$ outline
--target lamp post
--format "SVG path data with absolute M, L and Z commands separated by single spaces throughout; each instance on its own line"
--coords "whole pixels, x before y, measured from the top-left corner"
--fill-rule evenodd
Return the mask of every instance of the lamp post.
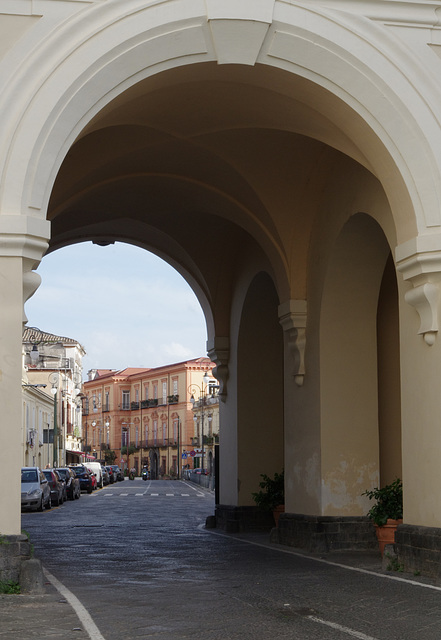
M 102 442 L 103 444 L 102 437 L 103 424 L 98 424 L 96 420 L 93 420 L 91 424 L 94 428 L 98 427 L 99 431 L 99 439 L 98 437 L 99 442 L 100 452 L 102 452 Z M 106 430 L 108 434 L 108 431 L 110 426 L 110 422 L 108 420 L 104 423 L 104 427 L 106 427 Z
M 54 468 L 58 466 L 58 451 L 59 447 L 58 428 L 58 396 L 59 376 L 59 372 L 52 372 L 49 377 L 49 381 L 51 384 L 51 392 L 54 397 L 54 433 L 53 456 L 53 466 Z
M 188 389 L 191 394 L 190 402 L 192 403 L 194 409 L 196 402 L 194 395 L 196 391 L 199 391 L 199 397 L 201 412 L 201 449 L 202 459 L 201 468 L 204 469 L 205 468 L 204 463 L 204 411 L 205 401 L 207 393 L 207 389 L 210 378 L 206 371 L 203 377 L 203 385 L 191 384 Z
M 121 451 L 123 447 L 123 439 L 122 435 L 124 431 L 125 432 L 127 436 L 126 447 L 127 445 L 127 469 L 129 473 L 129 456 L 130 434 L 130 427 L 135 423 L 124 423 L 124 422 L 120 424 L 122 428 L 121 435 Z M 121 454 L 121 460 L 122 458 L 122 452 Z

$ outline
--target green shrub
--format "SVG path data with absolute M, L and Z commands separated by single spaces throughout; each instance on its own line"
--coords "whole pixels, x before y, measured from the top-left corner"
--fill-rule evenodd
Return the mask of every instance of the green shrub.
M 378 502 L 370 508 L 367 514 L 376 525 L 381 526 L 385 525 L 388 519 L 398 520 L 403 518 L 403 492 L 402 481 L 397 478 L 394 482 L 380 489 L 376 488 L 366 491 L 361 495 L 366 495 L 370 500 L 374 499 Z
M 275 473 L 274 478 L 270 478 L 267 474 L 261 474 L 262 481 L 259 484 L 261 490 L 251 494 L 257 506 L 263 510 L 268 510 L 273 511 L 278 505 L 283 505 L 285 500 L 284 489 L 284 470 L 280 473 Z

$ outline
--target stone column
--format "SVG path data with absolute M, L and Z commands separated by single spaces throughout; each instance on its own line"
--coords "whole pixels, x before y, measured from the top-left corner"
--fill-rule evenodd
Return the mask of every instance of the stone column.
M 37 290 L 40 280 L 39 276 L 32 271 L 38 264 L 47 247 L 47 240 L 49 236 L 49 223 L 44 220 L 23 216 L 14 216 L 0 215 L 0 404 L 0 466 L 4 478 L 7 478 L 7 490 L 0 492 L 0 535 L 18 535 L 21 531 L 20 471 L 22 458 L 23 437 L 22 430 L 22 334 L 23 324 L 26 320 L 24 313 L 24 302 Z

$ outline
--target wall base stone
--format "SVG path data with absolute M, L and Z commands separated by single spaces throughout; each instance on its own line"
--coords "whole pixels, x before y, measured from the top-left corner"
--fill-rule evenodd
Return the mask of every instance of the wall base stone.
M 417 573 L 434 579 L 441 585 L 441 528 L 435 528 L 403 524 L 398 527 L 396 534 L 395 547 L 399 561 L 403 566 L 405 571 L 411 573 Z
M 215 511 L 216 527 L 227 532 L 232 533 L 247 531 L 270 531 L 274 526 L 274 518 L 271 512 L 263 511 L 253 506 L 245 506 L 241 507 L 226 505 L 217 505 Z
M 279 544 L 295 547 L 313 553 L 320 553 L 334 551 L 346 551 L 374 549 L 378 549 L 378 543 L 373 524 L 367 517 L 315 516 L 287 513 L 280 515 L 278 530 Z
M 31 545 L 26 535 L 0 535 L 0 581 L 5 582 L 10 582 L 19 583 L 21 566 L 23 561 L 31 559 Z

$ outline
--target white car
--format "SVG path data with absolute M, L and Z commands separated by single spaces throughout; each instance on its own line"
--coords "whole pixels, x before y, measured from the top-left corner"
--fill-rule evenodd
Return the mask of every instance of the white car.
M 51 509 L 51 492 L 49 484 L 45 476 L 38 467 L 23 467 L 21 471 L 21 505 L 22 509 L 34 509 L 42 512 L 44 508 Z
M 100 463 L 98 462 L 87 462 L 86 465 L 94 474 L 96 478 L 97 482 L 97 487 L 102 489 L 103 485 L 103 478 L 102 467 Z

